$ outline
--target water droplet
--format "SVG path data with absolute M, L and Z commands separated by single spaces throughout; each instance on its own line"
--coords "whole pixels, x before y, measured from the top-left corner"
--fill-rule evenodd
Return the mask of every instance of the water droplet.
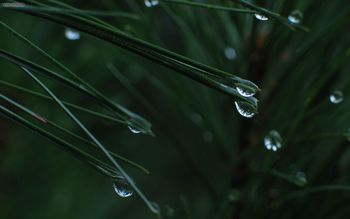
M 78 31 L 68 28 L 66 28 L 65 31 L 65 37 L 68 39 L 73 41 L 81 39 L 80 38 L 80 33 Z
M 153 7 L 158 5 L 159 3 L 159 1 L 157 0 L 145 0 L 144 3 L 146 7 Z
M 236 108 L 240 115 L 242 115 L 244 117 L 248 118 L 252 118 L 256 113 L 256 111 L 252 105 L 246 102 L 240 101 L 235 101 L 235 104 Z
M 224 52 L 225 56 L 228 60 L 232 60 L 236 59 L 237 56 L 236 51 L 235 49 L 231 47 L 226 47 L 228 48 L 225 48 Z
M 128 183 L 124 178 L 116 178 L 118 179 L 114 179 L 113 183 L 113 187 L 116 194 L 119 196 L 124 198 L 132 196 L 133 192 Z
M 306 176 L 304 172 L 298 171 L 295 175 L 295 184 L 299 186 L 304 186 L 308 183 L 307 182 Z
M 265 16 L 260 14 L 254 14 L 255 18 L 262 21 L 267 21 L 268 19 L 269 18 Z
M 241 196 L 240 191 L 236 189 L 232 189 L 229 193 L 228 196 L 228 200 L 231 202 L 236 202 L 240 200 Z
M 160 208 L 158 204 L 154 202 L 150 202 L 149 204 L 148 202 L 148 206 L 153 213 L 158 214 L 160 213 Z
M 334 104 L 338 104 L 338 103 L 342 102 L 344 97 L 342 92 L 340 91 L 334 91 L 330 94 L 329 98 L 330 102 Z
M 303 17 L 303 13 L 299 10 L 294 10 L 288 17 L 289 22 L 293 23 L 294 24 L 299 24 L 301 21 Z
M 268 134 L 268 135 L 264 137 L 264 144 L 266 148 L 266 149 L 276 151 L 282 147 L 282 139 L 279 133 L 275 130 L 271 130 Z
M 251 97 L 255 95 L 257 91 L 256 89 L 252 89 L 249 87 L 243 84 L 237 84 L 239 83 L 235 84 L 236 88 L 236 89 L 241 96 L 246 97 Z
M 148 133 L 153 134 L 151 130 L 152 125 L 146 120 L 143 118 L 129 111 L 128 112 L 131 116 L 131 117 L 128 122 L 128 127 L 131 132 L 136 134 L 143 133 Z
M 131 132 L 135 134 L 138 134 L 142 132 L 143 131 L 138 128 L 131 125 L 128 126 L 128 127 Z

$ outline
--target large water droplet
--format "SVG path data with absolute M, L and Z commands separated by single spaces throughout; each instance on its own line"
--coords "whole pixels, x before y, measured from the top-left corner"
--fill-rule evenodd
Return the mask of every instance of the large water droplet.
M 130 115 L 131 113 L 131 117 L 128 122 L 128 127 L 131 132 L 136 134 L 143 133 L 148 133 L 153 134 L 151 128 L 152 125 L 146 120 L 143 118 L 133 113 L 129 112 Z
M 157 0 L 145 0 L 144 3 L 146 7 L 153 7 L 158 5 L 159 3 L 159 1 Z
M 65 31 L 65 37 L 68 39 L 73 41 L 81 39 L 80 38 L 80 33 L 78 31 L 68 28 L 66 28 Z
M 231 47 L 226 47 L 228 48 L 225 48 L 224 52 L 225 56 L 228 60 L 232 60 L 236 59 L 237 56 L 236 51 L 235 49 Z
M 298 171 L 295 175 L 295 184 L 299 186 L 304 186 L 308 183 L 307 182 L 306 176 L 304 172 Z
M 249 118 L 253 117 L 256 113 L 256 111 L 254 107 L 250 104 L 246 102 L 240 101 L 235 101 L 235 104 L 236 108 L 240 115 L 245 116 L 243 117 Z
M 282 147 L 282 139 L 279 133 L 275 130 L 271 130 L 268 134 L 268 135 L 264 137 L 264 144 L 266 148 L 266 149 L 276 151 Z
M 246 97 L 250 97 L 255 95 L 256 94 L 256 90 L 255 89 L 251 89 L 251 88 L 243 84 L 237 84 L 239 83 L 235 84 L 236 88 L 236 89 L 241 96 Z
M 132 196 L 133 192 L 129 185 L 129 183 L 123 178 L 117 178 L 119 179 L 114 179 L 113 183 L 113 187 L 116 194 L 119 196 L 124 198 Z
M 330 102 L 334 104 L 337 104 L 343 101 L 344 97 L 342 92 L 340 91 L 334 91 L 330 94 L 329 98 Z
M 154 202 L 150 202 L 148 205 L 148 206 L 153 213 L 158 214 L 160 213 L 160 208 L 158 204 Z
M 303 13 L 299 10 L 294 10 L 288 17 L 289 22 L 293 23 L 294 24 L 299 24 L 301 21 L 303 17 Z
M 255 18 L 262 21 L 267 21 L 268 19 L 269 18 L 265 16 L 260 14 L 254 14 Z

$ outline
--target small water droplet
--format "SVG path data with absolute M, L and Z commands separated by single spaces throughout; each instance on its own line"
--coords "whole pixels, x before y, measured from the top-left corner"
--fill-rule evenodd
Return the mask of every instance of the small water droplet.
M 255 95 L 256 94 L 256 90 L 250 89 L 249 87 L 245 86 L 242 84 L 234 84 L 236 85 L 236 89 L 241 96 L 246 97 L 251 97 Z
M 143 131 L 138 128 L 131 125 L 128 126 L 128 127 L 131 132 L 135 134 L 138 134 L 142 132 Z
M 300 186 L 304 186 L 308 183 L 307 182 L 306 176 L 304 172 L 298 171 L 297 173 L 296 171 L 295 178 L 295 183 Z
M 159 1 L 157 0 L 145 0 L 144 3 L 146 7 L 153 7 L 158 5 L 159 3 Z
M 294 24 L 299 24 L 301 21 L 303 17 L 303 13 L 299 10 L 296 10 L 292 11 L 290 15 L 288 17 L 289 22 L 293 23 Z
M 338 91 L 334 91 L 330 94 L 329 99 L 331 103 L 336 104 L 337 104 L 343 101 L 344 97 L 342 92 L 337 90 Z
M 252 118 L 256 113 L 256 111 L 252 105 L 246 102 L 240 101 L 235 101 L 235 104 L 236 108 L 240 115 L 242 115 L 244 117 L 248 118 Z
M 148 202 L 148 206 L 153 213 L 158 214 L 160 213 L 160 208 L 158 204 L 154 202 L 150 202 L 149 204 Z
M 119 196 L 124 198 L 132 196 L 133 192 L 129 185 L 129 183 L 123 178 L 116 178 L 118 179 L 114 179 L 113 183 L 113 187 L 116 194 Z
M 224 52 L 225 56 L 228 60 L 232 60 L 236 59 L 237 56 L 236 51 L 235 49 L 231 47 L 226 47 L 228 48 L 225 48 Z
M 68 39 L 73 41 L 81 39 L 80 38 L 80 33 L 78 31 L 68 28 L 66 28 L 65 31 L 65 37 Z
M 282 139 L 279 133 L 275 130 L 271 130 L 268 134 L 268 135 L 264 137 L 264 144 L 266 148 L 266 149 L 276 151 L 282 147 Z
M 260 14 L 254 14 L 255 18 L 262 21 L 267 21 L 268 19 L 269 18 L 265 16 Z

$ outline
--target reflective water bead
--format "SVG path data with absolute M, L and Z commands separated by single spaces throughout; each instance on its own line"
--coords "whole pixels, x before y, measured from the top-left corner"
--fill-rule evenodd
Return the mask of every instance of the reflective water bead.
M 307 184 L 307 181 L 306 176 L 304 172 L 298 171 L 295 175 L 295 183 L 300 186 L 303 186 Z
M 342 92 L 337 90 L 338 91 L 334 91 L 330 94 L 329 98 L 330 102 L 334 104 L 338 104 L 338 103 L 342 102 L 344 97 Z
M 269 18 L 265 16 L 260 14 L 254 14 L 255 18 L 262 21 L 267 21 L 268 19 Z
M 237 56 L 236 51 L 235 49 L 231 47 L 226 47 L 228 48 L 225 48 L 224 52 L 225 56 L 228 60 L 232 60 L 236 59 Z
M 115 179 L 113 182 L 113 186 L 115 193 L 119 196 L 124 198 L 132 196 L 133 192 L 129 185 L 129 183 L 123 178 L 118 178 L 120 179 Z
M 132 133 L 137 134 L 138 134 L 142 132 L 142 130 L 136 127 L 129 125 L 128 128 Z
M 303 17 L 303 13 L 299 10 L 296 10 L 292 11 L 290 15 L 288 17 L 289 22 L 293 23 L 294 24 L 299 24 L 301 21 Z
M 248 103 L 241 101 L 235 101 L 235 104 L 236 108 L 240 115 L 242 115 L 244 117 L 248 118 L 252 118 L 256 113 L 256 111 L 252 105 Z
M 78 31 L 68 28 L 66 28 L 65 31 L 65 37 L 68 39 L 73 41 L 81 39 L 80 38 L 80 33 Z
M 264 144 L 266 148 L 266 149 L 276 151 L 282 147 L 282 139 L 279 133 L 275 130 L 271 130 L 268 134 L 268 135 L 264 137 Z
M 245 97 L 250 97 L 255 95 L 257 91 L 256 89 L 252 89 L 249 87 L 245 85 L 241 84 L 237 84 L 239 83 L 235 84 L 237 92 L 242 96 Z
M 159 1 L 157 0 L 145 0 L 144 3 L 146 7 L 153 7 L 158 5 L 159 3 Z

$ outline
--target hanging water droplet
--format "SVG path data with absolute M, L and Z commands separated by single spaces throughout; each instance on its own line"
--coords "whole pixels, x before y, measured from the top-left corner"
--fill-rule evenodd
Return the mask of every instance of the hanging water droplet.
M 282 147 L 282 139 L 279 133 L 275 130 L 271 130 L 268 134 L 268 135 L 264 137 L 264 144 L 266 148 L 266 149 L 276 151 Z
M 289 22 L 293 23 L 294 24 L 299 24 L 301 21 L 303 17 L 303 13 L 299 10 L 296 10 L 292 11 L 290 15 L 288 17 Z
M 254 14 L 255 18 L 262 21 L 267 21 L 268 19 L 269 18 L 265 16 L 260 14 Z
M 128 127 L 131 132 L 135 134 L 138 134 L 142 132 L 143 131 L 138 128 L 131 125 L 128 126 Z
M 80 38 L 80 33 L 78 31 L 68 28 L 66 28 L 65 31 L 65 37 L 68 39 L 73 41 L 81 39 Z
M 252 118 L 256 113 L 256 111 L 254 107 L 250 104 L 246 102 L 240 101 L 235 101 L 235 104 L 236 108 L 240 115 L 242 115 L 244 117 L 248 118 Z
M 116 178 L 118 179 L 114 179 L 113 183 L 113 187 L 116 194 L 119 196 L 124 198 L 132 196 L 133 192 L 129 185 L 129 183 L 123 178 Z
M 158 204 L 154 202 L 150 202 L 149 204 L 148 202 L 148 206 L 153 213 L 158 214 L 160 213 L 160 208 Z
M 338 91 L 334 91 L 330 94 L 329 98 L 330 102 L 334 104 L 338 104 L 338 103 L 342 102 L 344 97 L 342 92 L 337 90 Z
M 228 60 L 232 60 L 236 59 L 237 56 L 236 51 L 235 49 L 231 47 L 226 47 L 228 48 L 225 48 L 224 52 L 225 56 Z
M 306 176 L 304 172 L 298 171 L 295 175 L 295 184 L 299 186 L 304 186 L 308 183 L 307 182 Z
M 237 83 L 235 84 L 236 88 L 236 89 L 241 96 L 246 97 L 251 97 L 255 95 L 257 91 L 256 89 L 252 89 L 249 87 L 243 84 Z
M 152 135 L 153 135 L 151 128 L 152 126 L 148 121 L 141 117 L 136 114 L 132 113 L 133 112 L 128 111 L 128 114 L 131 116 L 128 122 L 128 127 L 131 132 L 136 134 L 143 133 L 148 133 Z
M 158 5 L 159 3 L 159 1 L 157 0 L 145 0 L 144 3 L 146 7 L 153 7 Z

